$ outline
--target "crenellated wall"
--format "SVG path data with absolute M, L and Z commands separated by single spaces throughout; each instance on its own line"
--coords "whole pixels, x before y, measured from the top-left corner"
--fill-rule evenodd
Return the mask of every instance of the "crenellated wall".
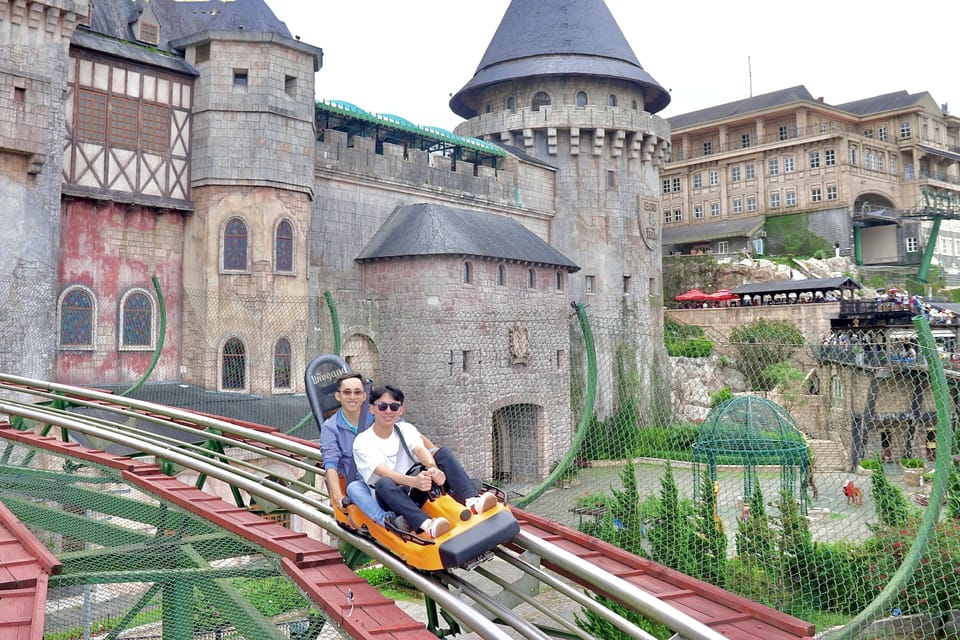
M 49 0 L 42 2 L 19 0 L 2 0 L 0 4 L 0 45 L 6 45 L 11 43 L 33 45 L 56 43 L 71 37 L 78 23 L 89 14 L 89 0 Z
M 325 130 L 315 146 L 316 168 L 318 172 L 335 171 L 357 176 L 375 177 L 378 183 L 394 186 L 399 189 L 414 189 L 426 196 L 441 198 L 454 198 L 462 204 L 526 209 L 535 214 L 552 214 L 555 196 L 553 173 L 549 167 L 522 162 L 517 157 L 509 157 L 503 161 L 505 167 L 498 169 L 463 161 L 454 164 L 451 158 L 384 142 L 381 153 L 377 152 L 375 140 L 334 130 Z

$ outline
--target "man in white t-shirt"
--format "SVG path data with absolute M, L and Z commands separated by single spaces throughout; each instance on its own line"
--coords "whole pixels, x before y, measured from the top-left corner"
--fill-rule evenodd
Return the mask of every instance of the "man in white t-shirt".
M 406 518 L 412 529 L 435 538 L 450 530 L 450 523 L 444 517 L 430 518 L 420 508 L 434 484 L 444 488 L 452 497 L 466 506 L 474 513 L 481 513 L 495 507 L 497 499 L 490 491 L 479 495 L 473 482 L 453 455 L 444 448 L 428 451 L 419 432 L 411 423 L 399 421 L 403 413 L 404 394 L 397 388 L 387 385 L 373 389 L 370 398 L 370 411 L 374 417 L 373 425 L 356 436 L 353 445 L 353 453 L 360 477 L 375 490 L 376 498 L 382 507 Z M 422 464 L 426 469 L 415 475 L 406 475 L 407 470 L 416 463 Z

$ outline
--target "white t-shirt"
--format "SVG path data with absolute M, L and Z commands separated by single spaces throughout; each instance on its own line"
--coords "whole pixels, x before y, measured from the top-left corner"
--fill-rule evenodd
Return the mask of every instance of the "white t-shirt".
M 397 432 L 398 428 L 402 434 L 411 454 L 414 448 L 424 446 L 422 438 L 419 432 L 412 424 L 400 421 L 387 439 L 380 438 L 375 432 L 373 427 L 367 429 L 357 435 L 353 445 L 353 453 L 357 466 L 357 470 L 361 478 L 369 485 L 375 485 L 380 478 L 375 472 L 376 467 L 382 464 L 395 471 L 405 473 L 417 460 L 411 458 L 401 444 Z

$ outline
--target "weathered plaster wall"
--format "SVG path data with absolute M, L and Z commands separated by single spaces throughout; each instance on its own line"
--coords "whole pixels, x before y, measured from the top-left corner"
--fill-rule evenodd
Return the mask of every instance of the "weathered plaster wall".
M 181 279 L 184 218 L 178 212 L 159 213 L 151 209 L 112 203 L 71 200 L 64 204 L 59 272 L 60 292 L 73 285 L 82 285 L 92 290 L 96 301 L 93 350 L 57 351 L 56 380 L 68 383 L 86 384 L 136 381 L 145 371 L 153 356 L 153 351 L 129 351 L 120 349 L 120 304 L 122 296 L 132 288 L 145 289 L 157 303 L 152 280 L 155 274 L 159 280 L 167 312 L 167 333 L 161 358 L 152 375 L 152 380 L 178 380 L 182 331 L 180 322 L 182 300 Z

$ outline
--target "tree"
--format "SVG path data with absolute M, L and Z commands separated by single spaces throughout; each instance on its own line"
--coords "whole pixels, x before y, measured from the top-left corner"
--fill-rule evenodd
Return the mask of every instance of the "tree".
M 651 525 L 648 535 L 651 559 L 663 565 L 685 573 L 690 573 L 692 541 L 693 533 L 689 522 L 690 506 L 681 502 L 669 460 L 667 460 L 661 483 L 660 501 L 655 520 Z
M 726 582 L 726 546 L 727 542 L 722 522 L 718 514 L 717 485 L 705 468 L 697 479 L 700 483 L 700 499 L 697 505 L 697 515 L 694 521 L 694 534 L 692 538 L 694 553 L 693 563 L 694 571 L 691 575 L 722 588 Z
M 911 509 L 901 490 L 890 483 L 886 476 L 882 466 L 878 465 L 879 468 L 875 469 L 871 477 L 871 489 L 879 522 L 883 525 L 891 527 L 900 527 L 906 523 L 910 515 Z

